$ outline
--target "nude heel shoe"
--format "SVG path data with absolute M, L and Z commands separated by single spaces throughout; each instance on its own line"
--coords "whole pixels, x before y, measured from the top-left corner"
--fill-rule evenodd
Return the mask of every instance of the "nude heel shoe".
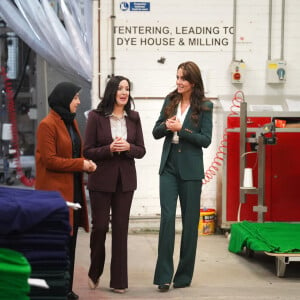
M 96 284 L 89 276 L 88 278 L 88 285 L 90 289 L 96 289 L 98 287 L 99 283 L 99 278 L 96 282 Z
M 121 294 L 125 293 L 125 289 L 120 289 L 114 288 L 111 290 L 115 293 L 117 293 Z

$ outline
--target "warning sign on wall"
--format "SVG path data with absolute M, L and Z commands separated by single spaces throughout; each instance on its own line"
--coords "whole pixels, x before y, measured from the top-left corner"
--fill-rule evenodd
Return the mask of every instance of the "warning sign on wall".
M 144 11 L 150 11 L 150 2 L 128 2 L 124 1 L 120 3 L 120 9 L 123 11 Z

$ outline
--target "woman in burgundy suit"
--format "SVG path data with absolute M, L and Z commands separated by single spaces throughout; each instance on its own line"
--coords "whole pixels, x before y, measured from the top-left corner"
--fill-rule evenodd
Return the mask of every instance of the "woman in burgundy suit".
M 110 286 L 114 292 L 123 293 L 128 286 L 127 251 L 127 243 L 129 216 L 133 195 L 137 185 L 135 158 L 141 158 L 146 154 L 140 118 L 138 112 L 132 110 L 133 99 L 130 94 L 130 81 L 122 76 L 114 76 L 108 82 L 105 90 L 103 99 L 95 110 L 89 113 L 85 134 L 84 153 L 85 157 L 94 161 L 97 165 L 96 172 L 89 174 L 87 187 L 89 191 L 92 215 L 92 229 L 90 238 L 91 260 L 88 276 L 88 284 L 91 289 L 95 289 L 99 283 L 99 279 L 103 272 L 105 260 L 105 245 L 106 235 L 109 229 L 110 215 L 111 211 L 112 241 L 111 270 Z

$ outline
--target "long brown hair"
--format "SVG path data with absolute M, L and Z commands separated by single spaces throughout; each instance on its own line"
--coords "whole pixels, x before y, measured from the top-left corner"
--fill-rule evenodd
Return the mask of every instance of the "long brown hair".
M 192 113 L 191 116 L 192 120 L 196 123 L 198 123 L 200 113 L 202 109 L 202 105 L 205 100 L 204 93 L 204 87 L 202 78 L 200 70 L 197 64 L 191 61 L 180 63 L 176 70 L 182 69 L 185 80 L 194 85 L 192 90 L 191 97 L 191 102 L 190 104 Z M 177 88 L 167 95 L 170 99 L 170 103 L 166 106 L 165 110 L 165 114 L 167 118 L 172 117 L 175 113 L 178 105 L 182 98 L 182 94 L 178 93 Z

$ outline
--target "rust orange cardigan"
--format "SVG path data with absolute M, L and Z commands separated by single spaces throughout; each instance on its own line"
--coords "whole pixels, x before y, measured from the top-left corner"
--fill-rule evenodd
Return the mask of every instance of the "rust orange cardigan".
M 37 130 L 37 140 L 35 156 L 36 166 L 36 177 L 35 188 L 39 190 L 58 191 L 66 201 L 73 202 L 74 200 L 74 187 L 73 172 L 82 172 L 84 158 L 72 158 L 72 142 L 68 131 L 62 119 L 53 109 L 49 113 L 40 123 Z M 89 230 L 88 213 L 83 181 L 83 172 L 81 179 L 83 193 L 82 197 L 83 201 L 81 218 L 79 226 L 84 228 L 87 233 Z M 73 225 L 73 209 L 70 209 L 70 224 Z M 74 120 L 75 128 L 80 137 L 77 121 Z

